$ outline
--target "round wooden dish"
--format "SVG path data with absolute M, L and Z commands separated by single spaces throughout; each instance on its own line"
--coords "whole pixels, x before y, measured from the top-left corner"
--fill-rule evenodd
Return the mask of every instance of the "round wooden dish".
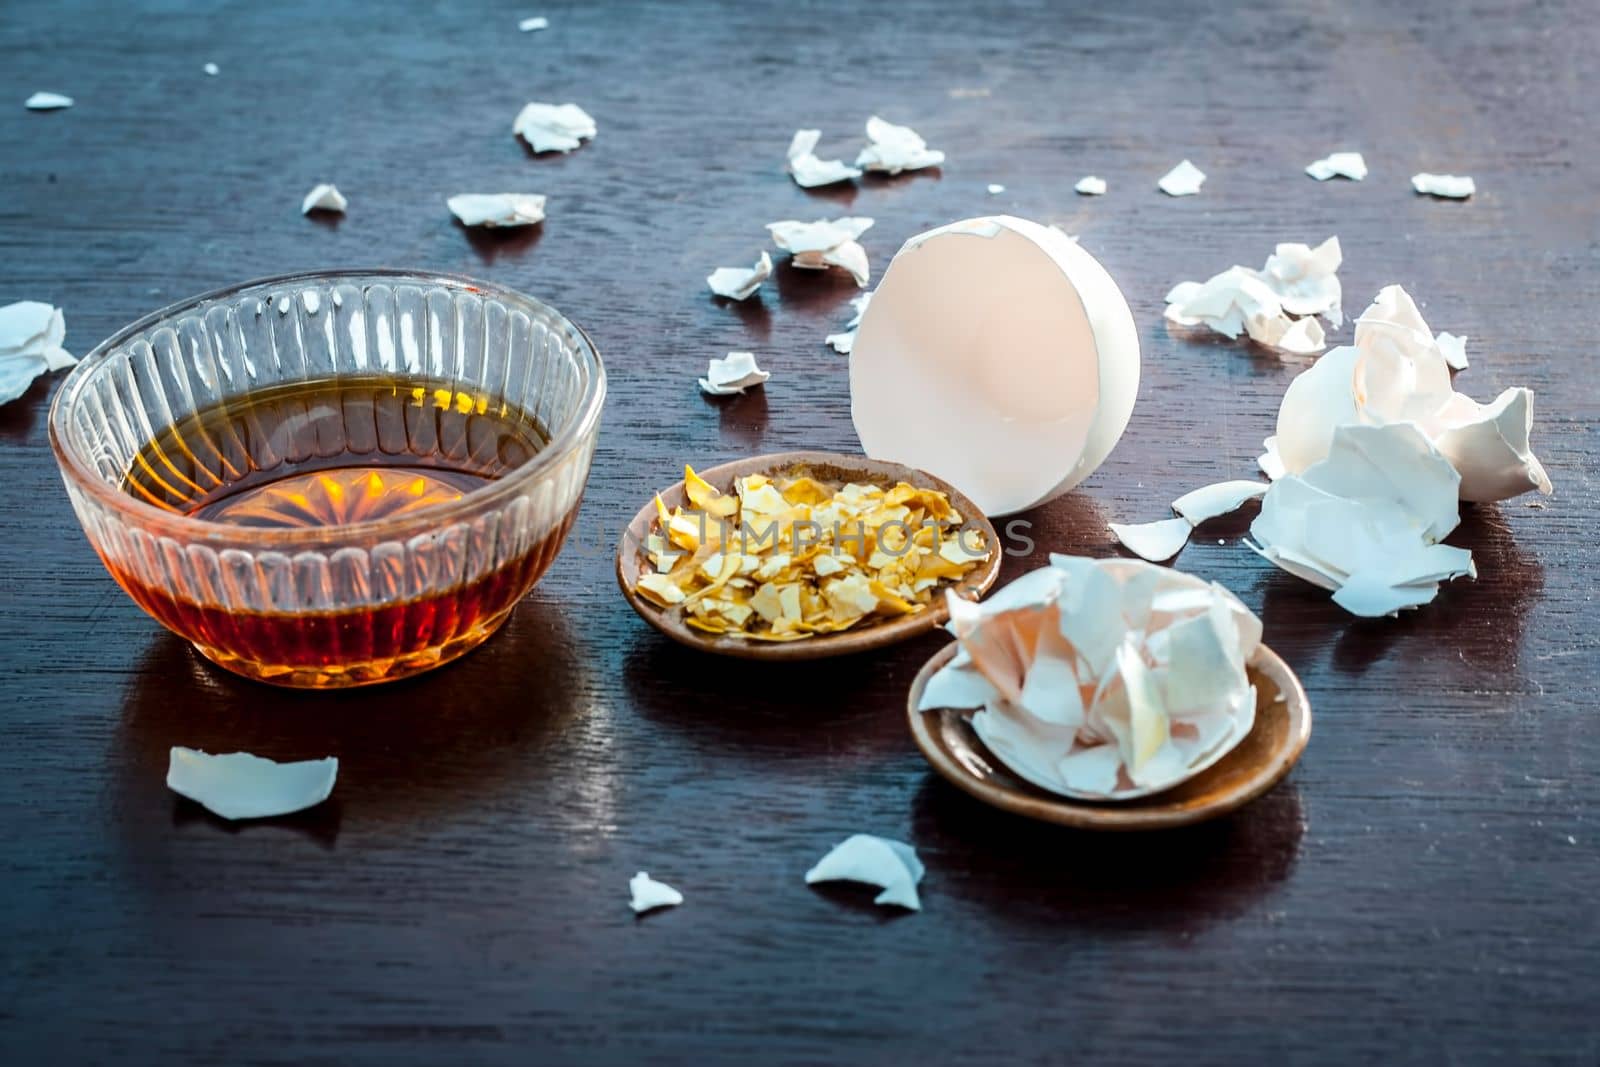
M 618 583 L 629 604 L 650 625 L 680 644 L 718 654 L 749 659 L 792 661 L 839 656 L 887 646 L 938 627 L 949 619 L 943 596 L 937 596 L 923 612 L 864 623 L 837 633 L 815 635 L 787 642 L 756 641 L 703 632 L 685 624 L 682 607 L 661 608 L 638 595 L 636 579 L 652 566 L 643 547 L 658 514 L 652 497 L 632 519 L 618 546 L 616 565 Z M 940 479 L 916 469 L 865 457 L 821 452 L 799 451 L 747 458 L 696 473 L 722 492 L 731 492 L 735 479 L 755 474 L 771 477 L 808 475 L 828 484 L 860 483 L 887 486 L 900 482 L 941 491 L 964 518 L 978 524 L 990 549 L 987 557 L 956 587 L 958 594 L 976 600 L 995 583 L 1001 560 L 1000 544 L 992 525 L 971 500 Z M 659 493 L 668 508 L 688 505 L 682 480 Z
M 1259 646 L 1247 669 L 1257 694 L 1255 725 L 1240 744 L 1210 768 L 1170 789 L 1134 800 L 1097 802 L 1077 800 L 1043 790 L 1015 775 L 986 748 L 966 720 L 966 712 L 953 709 L 916 710 L 929 678 L 953 657 L 958 645 L 954 641 L 932 657 L 913 682 L 908 700 L 909 721 L 916 743 L 936 771 L 958 787 L 989 804 L 1011 812 L 1080 829 L 1125 831 L 1165 829 L 1200 822 L 1232 811 L 1265 793 L 1285 776 L 1302 753 L 1311 733 L 1311 710 L 1302 686 L 1283 660 L 1265 646 Z

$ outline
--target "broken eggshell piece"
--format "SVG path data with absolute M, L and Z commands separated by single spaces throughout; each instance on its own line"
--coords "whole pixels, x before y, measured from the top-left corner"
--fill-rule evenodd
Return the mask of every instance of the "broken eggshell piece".
M 1375 425 L 1411 422 L 1440 450 L 1460 474 L 1460 497 L 1467 501 L 1500 501 L 1534 489 L 1548 495 L 1553 491 L 1550 479 L 1531 450 L 1532 392 L 1524 387 L 1507 388 L 1492 402 L 1484 405 L 1452 389 L 1448 348 L 1433 335 L 1409 295 L 1398 285 L 1387 286 L 1357 321 L 1353 345 L 1333 349 L 1289 384 L 1277 420 L 1277 434 L 1268 440 L 1263 470 L 1297 474 L 1326 457 L 1337 426 L 1348 423 Z
M 863 315 L 872 297 L 872 292 L 864 292 L 850 301 L 854 314 L 846 324 L 843 332 L 827 335 L 825 342 L 839 354 L 848 356 L 852 352 L 855 336 Z
M 339 760 L 332 758 L 282 763 L 243 752 L 214 755 L 176 745 L 170 749 L 167 783 L 168 788 L 198 803 L 224 819 L 234 820 L 270 817 L 294 813 L 319 804 L 329 796 L 335 784 Z
M 740 268 L 718 267 L 706 278 L 707 284 L 714 295 L 733 300 L 742 301 L 753 295 L 772 273 L 773 265 L 769 254 L 763 251 L 753 268 Z
M 944 151 L 927 149 L 924 139 L 909 127 L 896 125 L 874 115 L 866 123 L 866 131 L 870 144 L 861 150 L 855 162 L 857 168 L 894 175 L 906 170 L 915 170 L 941 165 L 945 159 Z
M 1198 193 L 1206 179 L 1206 174 L 1188 160 L 1184 159 L 1158 180 L 1158 187 L 1169 196 L 1178 197 L 1193 195 Z
M 914 911 L 921 911 L 917 887 L 926 872 L 913 847 L 899 841 L 866 834 L 855 834 L 832 849 L 804 875 L 807 885 L 831 881 L 851 881 L 879 887 L 882 891 L 873 901 L 880 905 L 894 905 Z
M 302 214 L 308 214 L 314 210 L 321 210 L 342 213 L 346 210 L 348 203 L 347 199 L 333 184 L 324 183 L 314 186 L 302 200 Z
M 930 679 L 918 708 L 976 708 L 970 722 L 981 740 L 1009 769 L 1041 788 L 1082 800 L 1129 800 L 1171 788 L 1213 765 L 1244 739 L 1254 724 L 1255 694 L 1245 669 L 1262 636 L 1260 621 L 1223 587 L 1183 573 L 1134 560 L 1099 560 L 1053 555 L 1049 566 L 1024 576 L 980 604 L 953 604 L 949 629 L 961 643 L 961 652 Z
M 556 105 L 531 101 L 523 107 L 514 120 L 513 134 L 522 138 L 536 153 L 550 151 L 569 152 L 579 147 L 582 141 L 596 137 L 597 129 L 594 119 L 578 105 L 571 103 Z
M 1325 317 L 1334 328 L 1342 324 L 1342 288 L 1336 273 L 1343 260 L 1338 238 L 1332 236 L 1314 248 L 1304 243 L 1279 243 L 1260 271 L 1237 264 L 1203 282 L 1185 281 L 1173 287 L 1167 295 L 1166 319 L 1182 327 L 1204 326 L 1233 340 L 1243 333 L 1258 343 L 1295 355 L 1312 355 L 1325 348 L 1325 332 L 1315 316 Z
M 1460 477 L 1450 462 L 1412 422 L 1377 426 L 1351 422 L 1335 427 L 1326 456 L 1299 474 L 1288 474 L 1272 484 L 1251 527 L 1252 549 L 1287 572 L 1335 592 L 1334 600 L 1354 614 L 1365 616 L 1387 615 L 1427 603 L 1437 595 L 1440 580 L 1477 575 L 1469 551 L 1439 543 L 1459 522 L 1457 495 Z
M 680 905 L 684 899 L 683 894 L 673 887 L 650 877 L 646 871 L 639 871 L 629 880 L 630 898 L 629 906 L 638 915 L 655 909 Z
M 69 108 L 74 105 L 74 99 L 63 94 L 46 91 L 40 91 L 32 94 L 25 101 L 25 107 L 31 110 L 52 110 Z
M 852 418 L 866 454 L 925 470 L 953 484 L 990 516 L 1014 513 L 1052 500 L 1082 482 L 1104 461 L 1128 424 L 1139 385 L 1138 333 L 1127 303 L 1111 277 L 1091 255 L 1063 232 L 1020 218 L 1001 215 L 964 220 L 912 237 L 898 252 L 874 293 L 855 336 L 850 366 Z
M 1186 545 L 1193 526 L 1187 518 L 1177 518 L 1132 525 L 1115 523 L 1107 524 L 1119 543 L 1147 561 L 1158 563 L 1171 559 Z
M 1325 181 L 1337 176 L 1356 181 L 1363 181 L 1369 172 L 1361 152 L 1335 152 L 1324 158 L 1314 161 L 1305 168 L 1305 173 L 1319 181 Z
M 513 227 L 537 224 L 544 220 L 546 199 L 544 195 L 504 193 L 500 194 L 459 194 L 448 198 L 447 206 L 463 225 L 489 228 L 498 227 Z
M 1417 193 L 1447 199 L 1464 199 L 1472 197 L 1475 193 L 1475 182 L 1471 177 L 1445 174 L 1435 174 L 1423 172 L 1413 175 L 1411 180 L 1414 189 Z
M 860 288 L 866 287 L 871 275 L 866 252 L 857 239 L 874 224 L 874 219 L 866 217 L 842 217 L 834 220 L 820 219 L 808 223 L 795 220 L 784 220 L 766 225 L 777 247 L 790 253 L 793 265 L 800 269 L 823 270 L 836 265 L 849 271 Z
M 751 352 L 729 352 L 724 359 L 710 359 L 706 376 L 698 380 L 701 388 L 706 394 L 721 396 L 742 393 L 748 388 L 762 384 L 770 378 L 770 373 L 759 368 Z
M 0 405 L 21 397 L 39 375 L 73 365 L 77 360 L 62 347 L 66 331 L 63 311 L 47 303 L 35 301 L 19 301 L 0 308 Z

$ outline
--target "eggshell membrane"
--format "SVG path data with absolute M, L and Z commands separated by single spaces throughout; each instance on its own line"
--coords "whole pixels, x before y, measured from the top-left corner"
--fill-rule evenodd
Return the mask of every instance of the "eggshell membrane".
M 863 316 L 854 344 L 850 374 L 853 421 L 867 455 L 914 466 L 949 481 L 992 516 L 1022 511 L 1054 499 L 1079 484 L 1103 462 L 1122 434 L 1133 409 L 1139 382 L 1139 341 L 1131 311 L 1113 279 L 1097 261 L 1064 233 L 1021 218 L 993 215 L 956 222 L 909 239 L 894 258 Z

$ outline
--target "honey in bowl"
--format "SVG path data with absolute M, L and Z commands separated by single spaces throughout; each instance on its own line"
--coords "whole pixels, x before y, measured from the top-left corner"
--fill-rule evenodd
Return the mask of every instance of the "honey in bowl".
M 502 400 L 401 378 L 353 376 L 278 384 L 181 418 L 139 449 L 121 486 L 125 494 L 164 510 L 225 525 L 270 530 L 331 528 L 408 517 L 457 502 L 517 469 L 546 447 L 550 437 L 534 416 Z M 391 594 L 405 587 L 407 561 L 396 558 L 390 575 L 380 566 L 370 568 L 369 584 L 392 580 L 392 591 L 368 588 L 366 597 L 343 595 L 326 599 L 353 603 L 328 609 L 296 610 L 242 610 L 226 596 L 208 597 L 177 582 L 156 586 L 106 560 L 116 578 L 142 607 L 226 667 L 263 680 L 314 686 L 341 686 L 396 677 L 450 658 L 485 638 L 550 565 L 571 523 L 571 512 L 536 543 L 478 576 L 410 598 Z

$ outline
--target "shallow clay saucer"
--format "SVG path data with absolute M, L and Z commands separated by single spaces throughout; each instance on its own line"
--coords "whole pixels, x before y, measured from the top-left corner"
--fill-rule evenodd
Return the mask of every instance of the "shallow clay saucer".
M 963 790 L 992 806 L 1033 818 L 1077 828 L 1120 831 L 1164 829 L 1196 823 L 1231 812 L 1268 791 L 1288 773 L 1305 748 L 1311 732 L 1311 710 L 1302 686 L 1283 660 L 1262 644 L 1246 667 L 1257 696 L 1256 718 L 1252 730 L 1233 750 L 1205 771 L 1167 790 L 1133 800 L 1097 802 L 1069 798 L 1039 788 L 1012 773 L 981 741 L 967 720 L 968 711 L 952 709 L 916 710 L 929 679 L 954 656 L 959 644 L 953 642 L 934 655 L 915 677 L 908 699 L 908 715 L 915 742 L 938 773 Z

